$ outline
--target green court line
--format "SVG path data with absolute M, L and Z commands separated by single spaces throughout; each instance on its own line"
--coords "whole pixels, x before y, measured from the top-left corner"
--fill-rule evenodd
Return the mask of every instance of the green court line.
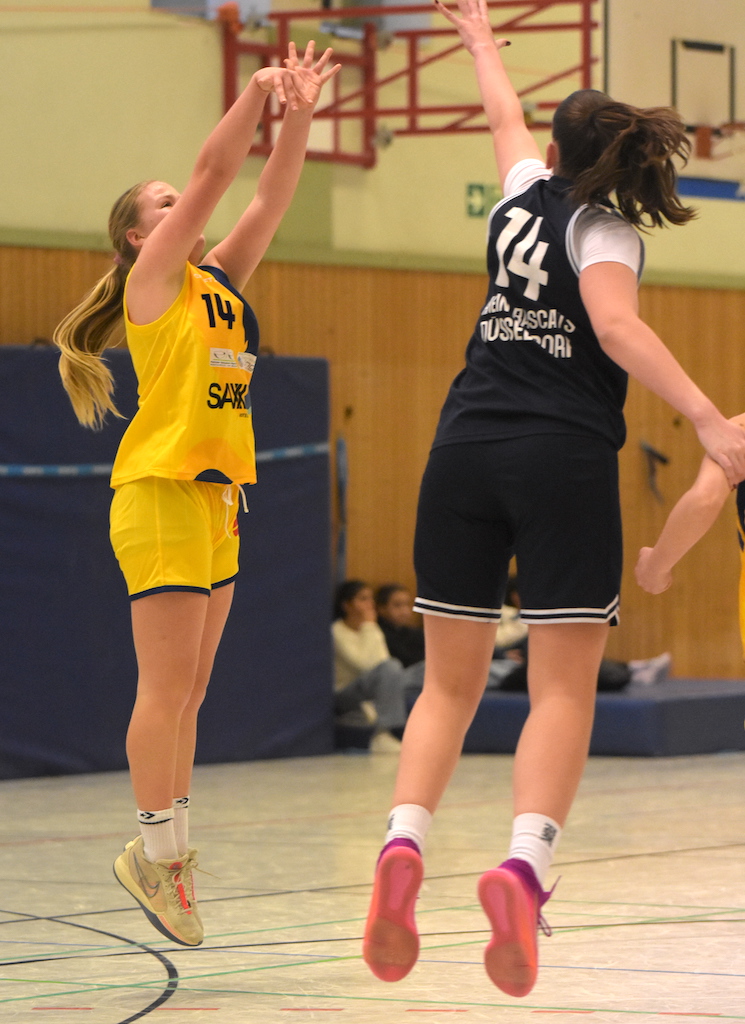
M 593 1006 L 558 1006 L 554 1005 L 498 1002 L 473 1000 L 439 1000 L 419 998 L 341 995 L 319 992 L 280 992 L 245 989 L 234 990 L 197 987 L 183 988 L 180 984 L 179 991 L 206 993 L 215 996 L 223 995 L 256 996 L 267 998 L 290 998 L 307 1000 L 308 998 L 371 1004 L 378 1003 L 434 1007 L 439 1006 L 449 1006 L 537 1011 L 548 1010 L 570 1013 L 575 1012 L 622 1015 L 652 1018 L 674 1015 L 679 1016 L 705 1016 L 723 1020 L 745 1020 L 745 1014 L 718 1013 L 714 1014 L 701 1011 L 639 1010 Z
M 63 986 L 72 985 L 82 985 L 86 987 L 70 990 L 65 988 L 65 995 L 83 994 L 97 991 L 124 990 L 145 990 L 163 986 L 163 977 L 148 981 L 121 983 L 107 982 L 93 982 L 85 983 L 78 980 L 68 981 L 60 979 L 16 978 L 0 977 L 0 983 L 28 985 L 30 984 Z M 315 958 L 310 961 L 285 963 L 256 967 L 238 968 L 222 972 L 211 972 L 190 976 L 194 978 L 212 978 L 272 969 L 309 966 L 341 960 L 361 959 L 360 955 L 350 956 L 344 957 L 335 957 Z M 0 998 L 0 1003 L 21 1001 L 37 998 L 48 998 L 59 996 L 59 991 L 46 996 L 36 994 L 4 998 Z M 181 989 L 181 974 L 179 974 L 179 992 Z
M 333 995 L 325 993 L 313 993 L 313 998 L 318 999 L 350 1000 L 355 1002 L 409 1004 L 432 1006 L 464 1006 L 523 1009 L 534 1010 L 538 1009 L 571 1012 L 613 1013 L 638 1016 L 669 1016 L 671 1011 L 614 1009 L 609 1007 L 560 1007 L 521 1003 L 518 1008 L 514 1003 L 502 1003 L 474 1001 L 433 1000 L 396 997 Z M 230 989 L 207 987 L 195 983 L 208 977 L 215 978 L 283 968 L 292 968 L 344 961 L 359 960 L 361 956 L 357 954 L 343 957 L 317 958 L 305 961 L 236 969 L 179 977 L 179 991 L 207 993 L 214 995 L 260 995 L 265 997 L 308 998 L 308 993 L 265 992 L 258 990 Z M 73 981 L 4 978 L 0 981 L 28 984 L 49 984 L 64 988 L 66 996 L 116 990 L 148 990 L 155 985 L 162 985 L 162 978 L 147 982 L 117 984 L 92 982 L 79 989 L 68 989 L 68 985 L 81 984 Z M 6 1003 L 59 997 L 59 990 L 46 995 L 37 993 L 0 999 L 0 1003 Z M 745 1020 L 745 1014 L 717 1014 L 718 1019 Z M 440 947 L 428 947 L 423 952 L 439 948 L 454 948 L 475 944 L 475 942 L 458 943 Z M 673 1011 L 678 1015 L 688 1015 L 683 1011 Z M 692 1011 L 691 1016 L 700 1015 Z
M 320 999 L 372 1004 L 377 1003 L 434 1007 L 441 1006 L 450 1006 L 534 1011 L 547 1010 L 569 1013 L 574 1012 L 623 1015 L 640 1017 L 646 1015 L 648 1019 L 660 1016 L 704 1016 L 724 1020 L 745 1020 L 745 1014 L 707 1013 L 703 1011 L 638 1010 L 608 1007 L 562 1006 L 539 1004 L 513 1003 L 471 1000 L 466 1001 L 397 997 L 341 995 L 315 992 L 280 992 L 245 989 L 219 989 L 203 987 L 186 987 L 179 985 L 179 992 L 206 993 L 215 996 L 257 996 L 267 998 L 277 998 L 308 999 L 310 994 L 315 999 Z M 86 988 L 64 992 L 65 996 L 88 994 L 92 991 L 99 991 L 119 989 L 139 989 L 145 986 L 131 984 L 102 986 L 97 989 Z M 13 1002 L 34 999 L 59 998 L 59 991 L 48 996 L 37 994 L 0 1000 L 0 1002 Z
M 552 905 L 565 904 L 577 904 L 585 906 L 592 906 L 596 905 L 642 907 L 664 907 L 671 910 L 676 909 L 720 910 L 731 910 L 742 911 L 745 907 L 739 906 L 725 908 L 718 905 L 674 904 L 637 902 L 633 901 L 591 900 L 576 900 L 558 899 L 554 898 Z
M 701 912 L 684 916 L 658 915 L 647 918 L 624 920 L 615 919 L 553 926 L 554 932 L 564 934 L 586 931 L 627 927 L 641 927 L 649 925 L 693 923 L 742 923 L 743 918 L 723 918 L 726 914 L 742 912 L 742 908 L 695 908 L 707 912 L 706 916 Z M 36 961 L 73 959 L 88 954 L 92 957 L 102 958 L 107 955 L 142 955 L 134 950 L 128 950 L 120 945 L 100 945 L 69 950 L 60 953 L 59 949 L 33 957 Z M 243 937 L 273 932 L 278 933 L 343 924 L 354 924 L 364 921 L 365 917 L 353 917 L 279 927 L 276 926 L 242 931 L 216 933 L 213 939 Z M 419 912 L 419 916 L 430 914 L 481 910 L 477 903 L 468 904 L 444 908 L 430 908 Z M 323 936 L 311 941 L 359 941 L 360 935 L 347 936 Z M 276 940 L 272 945 L 304 944 L 302 939 Z M 28 952 L 4 959 L 7 967 L 15 961 L 28 958 Z M 659 907 L 661 904 L 626 904 L 619 902 L 610 905 Z M 562 901 L 587 906 L 595 906 L 591 901 Z M 481 936 L 489 930 L 486 926 L 482 929 L 474 929 L 472 934 Z M 693 905 L 673 905 L 673 909 L 678 906 L 682 909 L 695 909 Z M 444 943 L 427 948 L 446 948 L 452 944 Z M 323 960 L 345 959 L 343 957 L 328 957 Z M 451 934 L 464 934 L 462 930 Z M 468 940 L 474 943 L 483 939 Z M 225 947 L 215 946 L 217 951 Z M 432 935 L 444 934 L 435 931 Z M 209 952 L 208 947 L 200 952 Z M 425 932 L 421 937 L 427 937 Z
M 455 1006 L 537 1011 L 535 1010 L 554 1010 L 569 1013 L 574 1012 L 633 1015 L 640 1016 L 676 1016 L 689 1015 L 682 1011 L 668 1011 L 617 1009 L 609 1007 L 558 1006 L 509 1002 L 438 1000 L 431 1000 L 419 998 L 408 998 L 338 995 L 323 993 L 312 993 L 313 999 L 348 1000 L 356 1002 L 410 1004 L 432 1006 Z M 283 992 L 278 993 L 247 990 L 226 990 L 226 994 L 236 994 L 274 996 L 284 998 L 308 998 L 308 992 L 291 993 Z M 714 1016 L 718 1019 L 745 1020 L 745 1014 L 706 1014 L 702 1011 L 692 1011 L 689 1016 Z M 193 991 L 206 992 L 215 995 L 225 990 L 197 989 Z

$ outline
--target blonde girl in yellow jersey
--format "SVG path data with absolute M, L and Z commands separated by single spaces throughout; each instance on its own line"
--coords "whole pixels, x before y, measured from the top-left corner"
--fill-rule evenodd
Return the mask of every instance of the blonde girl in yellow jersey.
M 116 414 L 109 371 L 100 357 L 123 320 L 139 384 L 139 407 L 122 440 L 112 475 L 111 539 L 132 599 L 132 628 L 138 666 L 137 695 L 127 735 L 127 753 L 141 832 L 115 861 L 113 872 L 161 933 L 184 946 L 200 945 L 204 935 L 191 879 L 196 853 L 188 844 L 188 805 L 196 739 L 196 721 L 232 600 L 238 550 L 236 518 L 239 484 L 255 481 L 254 447 L 248 390 L 259 335 L 254 316 L 240 294 L 264 254 L 294 194 L 303 164 L 312 115 L 322 87 L 340 68 L 330 65 L 330 48 L 316 61 L 311 41 L 301 62 L 292 43 L 284 67 L 261 68 L 204 143 L 183 194 L 160 180 L 138 183 L 115 202 L 108 225 L 115 252 L 113 267 L 58 327 L 54 338 L 61 351 L 60 372 L 80 423 L 96 428 L 109 411 Z M 202 258 L 207 220 L 247 157 L 267 97 L 273 92 L 286 111 L 276 145 L 263 170 L 253 200 L 227 237 Z

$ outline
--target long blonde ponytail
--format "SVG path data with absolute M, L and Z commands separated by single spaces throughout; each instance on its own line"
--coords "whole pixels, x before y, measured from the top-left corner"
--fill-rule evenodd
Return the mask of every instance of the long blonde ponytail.
M 125 233 L 139 222 L 138 200 L 142 189 L 150 182 L 140 182 L 119 197 L 112 208 L 109 220 L 109 233 L 115 252 L 114 265 L 96 284 L 80 303 L 58 325 L 52 338 L 61 351 L 59 373 L 80 424 L 96 429 L 101 427 L 107 412 L 120 416 L 113 400 L 114 383 L 109 369 L 102 357 L 122 319 L 124 290 L 127 276 L 138 253 L 127 240 Z

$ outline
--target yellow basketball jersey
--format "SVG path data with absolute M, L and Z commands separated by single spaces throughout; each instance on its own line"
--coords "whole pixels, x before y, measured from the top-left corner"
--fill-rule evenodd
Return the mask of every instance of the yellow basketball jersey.
M 143 326 L 132 324 L 125 311 L 126 336 L 138 381 L 139 407 L 121 441 L 114 464 L 111 482 L 112 487 L 147 476 L 218 482 L 252 483 L 256 481 L 255 449 L 249 388 L 258 348 L 258 324 L 249 304 L 231 286 L 226 274 L 217 268 L 187 264 L 181 292 L 170 308 L 155 322 Z

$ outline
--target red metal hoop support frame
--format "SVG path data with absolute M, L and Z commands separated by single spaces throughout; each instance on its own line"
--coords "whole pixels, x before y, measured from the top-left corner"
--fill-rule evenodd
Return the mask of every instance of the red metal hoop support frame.
M 398 124 L 389 131 L 394 136 L 488 132 L 486 124 L 473 123 L 483 112 L 480 104 L 425 104 L 422 100 L 421 70 L 457 52 L 461 47 L 460 40 L 453 45 L 446 40 L 458 35 L 452 27 L 398 29 L 386 35 L 406 42 L 404 65 L 397 71 L 378 77 L 378 19 L 399 15 L 431 14 L 431 6 L 418 4 L 272 12 L 268 17 L 274 37 L 271 42 L 245 39 L 236 13 L 237 5 L 228 3 L 221 10 L 223 38 L 223 87 L 224 109 L 228 110 L 238 95 L 240 57 L 251 56 L 260 67 L 279 62 L 286 53 L 293 25 L 312 22 L 362 22 L 356 52 L 340 51 L 333 58 L 342 64 L 342 72 L 332 80 L 332 100 L 316 110 L 314 121 L 331 121 L 331 143 L 329 149 L 308 151 L 308 158 L 373 168 L 377 157 L 376 141 L 381 118 L 394 118 Z M 578 63 L 537 79 L 518 92 L 523 100 L 554 83 L 578 75 L 581 88 L 590 88 L 592 66 L 598 60 L 593 54 L 593 32 L 599 27 L 591 11 L 598 0 L 491 0 L 487 6 L 504 19 L 491 26 L 497 35 L 555 32 L 572 32 L 578 34 Z M 264 156 L 271 152 L 274 126 L 283 116 L 272 103 L 267 103 L 258 139 L 250 153 Z M 379 100 L 380 89 L 400 80 L 405 83 L 406 103 L 397 106 L 383 105 Z M 540 100 L 534 104 L 536 116 L 526 120 L 532 129 L 551 127 L 549 115 L 559 101 Z M 361 125 L 359 149 L 352 151 L 343 147 L 341 123 L 353 119 Z M 344 69 L 356 68 L 358 77 L 351 89 L 345 85 Z M 556 20 L 537 22 L 529 20 L 556 8 Z M 445 46 L 435 53 L 425 51 L 425 46 L 442 37 Z M 560 17 L 568 8 L 579 9 L 579 16 Z M 432 117 L 440 118 L 440 123 L 432 125 Z

